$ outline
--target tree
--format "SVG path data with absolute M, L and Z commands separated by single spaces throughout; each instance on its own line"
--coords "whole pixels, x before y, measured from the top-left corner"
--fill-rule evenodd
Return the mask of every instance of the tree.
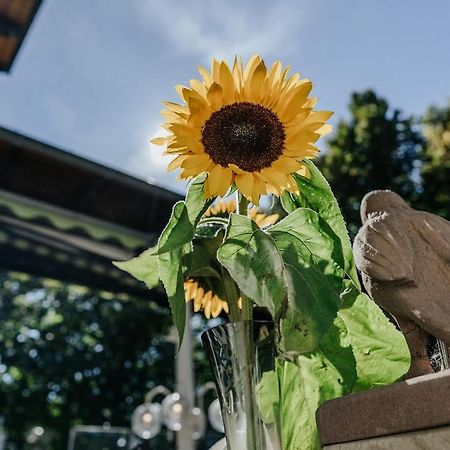
M 328 143 L 328 150 L 319 162 L 319 166 L 330 183 L 342 209 L 352 235 L 356 234 L 360 226 L 359 208 L 363 196 L 371 190 L 380 189 L 391 189 L 410 201 L 415 202 L 417 187 L 417 175 L 414 179 L 414 172 L 420 158 L 422 139 L 411 118 L 405 118 L 399 110 L 391 110 L 386 100 L 380 97 L 372 89 L 358 93 L 352 93 L 350 104 L 351 119 L 338 124 L 334 137 Z
M 450 220 L 450 100 L 446 106 L 441 108 L 437 107 L 430 107 L 423 118 L 423 130 L 426 140 L 426 144 L 424 150 L 424 162 L 421 168 L 422 188 L 419 198 L 419 204 L 422 209 L 432 212 Z
M 23 448 L 24 432 L 37 425 L 56 434 L 52 445 L 46 445 L 46 450 L 61 450 L 66 448 L 68 429 L 75 424 L 101 424 L 108 422 L 116 426 L 129 426 L 131 413 L 142 401 L 146 391 L 160 383 L 173 387 L 174 346 L 163 341 L 171 322 L 168 313 L 153 302 L 140 299 L 114 297 L 106 293 L 90 291 L 84 288 L 31 277 L 22 274 L 0 273 L 0 415 L 5 416 L 5 429 L 18 448 Z

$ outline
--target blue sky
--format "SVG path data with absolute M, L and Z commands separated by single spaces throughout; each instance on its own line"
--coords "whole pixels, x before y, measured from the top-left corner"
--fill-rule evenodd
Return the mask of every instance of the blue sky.
M 161 99 L 177 99 L 172 87 L 196 76 L 196 66 L 208 64 L 212 56 L 232 58 L 236 53 L 246 57 L 257 51 L 269 62 L 279 59 L 315 82 L 314 94 L 319 96 L 319 108 L 335 110 L 334 123 L 347 115 L 346 109 L 351 91 L 372 87 L 389 100 L 391 104 L 409 114 L 421 114 L 429 104 L 443 104 L 450 95 L 450 2 L 446 0 L 396 0 L 152 0 L 45 0 L 10 74 L 0 74 L 0 125 L 14 129 L 36 138 L 174 190 L 183 190 L 183 183 L 175 180 L 175 175 L 167 175 L 165 169 L 168 159 L 147 141 L 159 131 Z

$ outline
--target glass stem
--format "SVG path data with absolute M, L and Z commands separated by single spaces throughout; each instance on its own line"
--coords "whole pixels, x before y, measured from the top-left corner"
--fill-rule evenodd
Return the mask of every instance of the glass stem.
M 252 307 L 252 303 L 245 295 L 241 293 L 242 305 L 242 312 L 241 316 L 242 320 L 253 320 Z M 247 216 L 248 212 L 248 208 L 249 202 L 242 194 L 238 192 L 238 214 Z
M 256 401 L 255 393 L 252 388 L 255 368 L 255 357 L 256 349 L 253 340 L 253 327 L 251 323 L 250 326 L 241 329 L 244 333 L 241 339 L 242 345 L 241 349 L 247 369 L 243 371 L 243 387 L 246 416 L 247 450 L 259 450 L 263 448 L 263 438 L 259 424 L 258 411 L 258 407 Z M 253 307 L 251 301 L 241 291 L 242 307 L 241 319 L 245 321 L 251 321 L 253 318 Z M 249 201 L 240 193 L 238 193 L 238 214 L 247 216 L 248 212 Z

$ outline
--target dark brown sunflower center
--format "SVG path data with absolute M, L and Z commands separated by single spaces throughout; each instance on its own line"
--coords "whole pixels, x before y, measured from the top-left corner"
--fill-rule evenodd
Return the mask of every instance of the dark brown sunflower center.
M 226 167 L 230 164 L 234 164 L 246 171 L 251 172 L 258 171 L 269 166 L 282 154 L 285 137 L 284 126 L 277 116 L 269 109 L 263 106 L 247 102 L 238 102 L 224 107 L 212 114 L 205 124 L 202 131 L 202 143 L 206 152 L 216 164 Z

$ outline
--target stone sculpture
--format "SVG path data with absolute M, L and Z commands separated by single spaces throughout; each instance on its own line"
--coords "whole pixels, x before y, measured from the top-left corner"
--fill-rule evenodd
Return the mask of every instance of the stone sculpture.
M 412 364 L 407 378 L 432 372 L 426 348 L 429 333 L 449 345 L 450 341 L 450 222 L 432 214 L 410 208 L 400 196 L 390 191 L 373 191 L 364 197 L 361 208 L 361 216 L 363 225 L 355 239 L 354 246 L 355 262 L 362 275 L 363 282 L 370 296 L 382 307 L 396 317 L 408 343 L 412 356 Z

